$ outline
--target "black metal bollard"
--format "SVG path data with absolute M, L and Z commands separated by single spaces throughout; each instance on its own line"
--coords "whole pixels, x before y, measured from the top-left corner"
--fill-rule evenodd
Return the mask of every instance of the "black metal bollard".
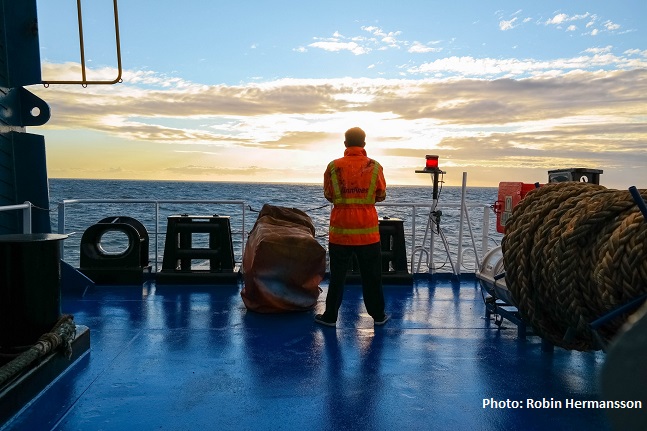
M 0 235 L 0 347 L 3 348 L 33 345 L 41 335 L 50 331 L 61 315 L 60 282 L 60 241 L 66 238 L 65 234 L 16 234 Z

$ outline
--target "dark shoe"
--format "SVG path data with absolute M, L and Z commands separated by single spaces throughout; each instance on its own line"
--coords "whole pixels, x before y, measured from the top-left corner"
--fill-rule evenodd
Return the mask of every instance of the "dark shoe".
M 374 325 L 377 326 L 381 326 L 385 324 L 390 318 L 390 315 L 386 314 L 385 314 L 383 318 L 379 320 L 378 319 L 374 319 Z
M 319 324 L 331 327 L 336 327 L 336 321 L 332 321 L 325 318 L 323 314 L 316 314 L 314 318 L 314 321 Z

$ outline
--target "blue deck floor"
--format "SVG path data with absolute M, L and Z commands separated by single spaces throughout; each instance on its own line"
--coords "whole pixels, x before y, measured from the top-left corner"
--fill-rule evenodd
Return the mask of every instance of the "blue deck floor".
M 375 328 L 364 309 L 358 286 L 348 286 L 337 329 L 317 325 L 313 321 L 314 311 L 292 314 L 262 315 L 246 311 L 236 287 L 157 286 L 148 283 L 141 287 L 96 287 L 84 295 L 64 296 L 63 311 L 74 315 L 77 324 L 90 327 L 92 349 L 4 428 L 20 430 L 482 430 L 610 430 L 603 410 L 566 408 L 565 400 L 595 400 L 598 393 L 598 374 L 604 361 L 604 353 L 581 353 L 556 348 L 552 353 L 542 351 L 539 338 L 518 339 L 516 328 L 507 322 L 503 331 L 486 318 L 478 282 L 469 277 L 459 283 L 445 278 L 431 282 L 416 280 L 413 287 L 385 286 L 387 306 L 393 318 L 383 327 Z M 527 399 L 562 401 L 562 408 L 528 409 Z M 484 400 L 519 401 L 524 408 L 483 408 Z M 326 285 L 315 311 L 323 311 Z

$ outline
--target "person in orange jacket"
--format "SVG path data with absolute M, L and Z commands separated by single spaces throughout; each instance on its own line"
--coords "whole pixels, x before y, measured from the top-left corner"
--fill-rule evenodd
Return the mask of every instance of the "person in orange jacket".
M 377 212 L 374 203 L 382 201 L 386 198 L 386 184 L 382 167 L 378 162 L 368 157 L 364 149 L 366 134 L 361 128 L 355 127 L 346 131 L 344 156 L 329 163 L 324 175 L 324 197 L 334 205 L 330 216 L 329 239 L 330 277 L 325 313 L 315 315 L 315 321 L 320 324 L 332 327 L 336 326 L 338 311 L 342 303 L 345 280 L 352 256 L 356 255 L 362 281 L 364 303 L 368 313 L 374 320 L 374 325 L 383 325 L 390 318 L 385 312 L 385 304 L 382 283 L 381 247 Z

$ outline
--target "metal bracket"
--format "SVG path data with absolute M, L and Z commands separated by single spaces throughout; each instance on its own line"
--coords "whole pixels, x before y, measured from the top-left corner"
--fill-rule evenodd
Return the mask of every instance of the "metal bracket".
M 44 124 L 49 120 L 51 115 L 49 105 L 41 99 L 21 86 L 14 88 L 0 88 L 0 121 L 8 126 L 15 126 L 19 127 L 32 126 L 39 126 Z

